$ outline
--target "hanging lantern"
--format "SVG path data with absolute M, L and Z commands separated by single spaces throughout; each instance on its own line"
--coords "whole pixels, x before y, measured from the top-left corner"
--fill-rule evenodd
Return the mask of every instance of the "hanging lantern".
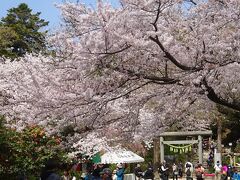
M 189 148 L 189 151 L 193 150 L 192 149 L 191 145 Z
M 183 152 L 181 148 L 180 150 L 180 154 L 184 153 Z

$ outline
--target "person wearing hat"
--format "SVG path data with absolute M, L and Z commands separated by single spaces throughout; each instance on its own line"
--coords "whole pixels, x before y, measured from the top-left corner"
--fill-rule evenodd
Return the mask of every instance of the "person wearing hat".
M 123 180 L 124 178 L 124 171 L 125 171 L 121 163 L 118 163 L 117 166 L 116 177 L 117 175 L 117 180 Z
M 112 173 L 111 169 L 107 168 L 105 168 L 101 171 L 103 172 L 100 172 L 100 174 L 102 178 L 102 180 L 112 180 Z

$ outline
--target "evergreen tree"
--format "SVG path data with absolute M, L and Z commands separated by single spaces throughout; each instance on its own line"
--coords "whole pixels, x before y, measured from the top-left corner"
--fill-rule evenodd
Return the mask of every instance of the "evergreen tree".
M 11 48 L 14 43 L 14 42 L 19 40 L 19 36 L 18 35 L 12 28 L 8 27 L 0 26 L 0 55 L 3 55 L 7 57 L 13 58 L 15 57 L 15 53 L 12 52 L 12 48 Z
M 37 53 L 40 51 L 45 51 L 46 47 L 45 39 L 47 31 L 40 31 L 41 28 L 46 26 L 49 24 L 38 16 L 42 13 L 38 12 L 34 14 L 27 4 L 23 3 L 16 8 L 11 8 L 8 12 L 7 16 L 3 18 L 0 23 L 0 39 L 2 39 L 0 42 L 0 46 L 2 50 L 0 51 L 0 55 L 12 58 L 23 56 L 26 52 L 33 53 Z M 3 32 L 8 31 L 7 35 Z

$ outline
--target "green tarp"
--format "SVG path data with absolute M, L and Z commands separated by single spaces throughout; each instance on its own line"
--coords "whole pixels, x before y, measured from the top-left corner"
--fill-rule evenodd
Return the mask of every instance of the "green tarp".
M 99 153 L 96 153 L 92 158 L 92 162 L 95 163 L 100 163 L 101 161 L 101 157 Z

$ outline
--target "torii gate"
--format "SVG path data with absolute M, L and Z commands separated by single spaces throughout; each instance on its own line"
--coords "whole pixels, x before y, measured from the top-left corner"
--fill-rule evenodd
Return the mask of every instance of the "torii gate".
M 164 160 L 164 144 L 194 144 L 198 143 L 198 151 L 199 163 L 203 163 L 203 159 L 202 142 L 202 136 L 204 136 L 208 135 L 208 136 L 212 135 L 212 131 L 208 130 L 209 131 L 195 131 L 177 132 L 165 132 L 160 134 L 160 162 L 163 162 Z M 164 141 L 164 137 L 169 137 L 172 136 L 198 136 L 198 139 L 196 140 L 178 140 L 168 141 Z

